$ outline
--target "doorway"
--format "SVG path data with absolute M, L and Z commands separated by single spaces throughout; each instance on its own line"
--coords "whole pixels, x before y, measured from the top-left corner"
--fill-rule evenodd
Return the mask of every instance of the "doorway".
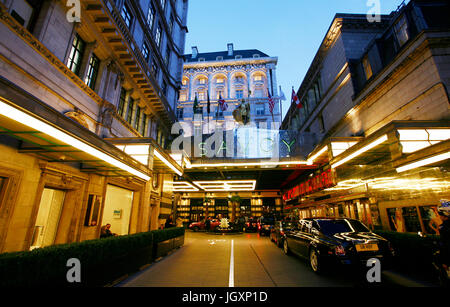
M 122 188 L 112 185 L 107 185 L 106 195 L 102 221 L 102 226 L 107 224 L 111 224 L 111 232 L 120 235 L 129 235 L 129 230 L 132 205 L 134 193 L 133 191 Z
M 44 188 L 39 206 L 39 208 L 35 224 L 31 247 L 30 250 L 37 248 L 53 245 L 55 240 L 58 228 L 62 210 L 66 193 L 65 191 L 48 188 Z

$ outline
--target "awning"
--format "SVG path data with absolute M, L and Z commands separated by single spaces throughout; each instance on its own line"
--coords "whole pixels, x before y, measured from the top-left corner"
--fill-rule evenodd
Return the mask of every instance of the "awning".
M 150 180 L 148 168 L 103 139 L 65 116 L 49 106 L 8 81 L 0 77 L 0 134 L 8 135 L 21 141 L 19 152 L 33 155 L 39 158 L 50 162 L 71 163 L 81 163 L 80 171 L 96 173 L 104 176 L 125 177 L 137 177 L 146 181 Z

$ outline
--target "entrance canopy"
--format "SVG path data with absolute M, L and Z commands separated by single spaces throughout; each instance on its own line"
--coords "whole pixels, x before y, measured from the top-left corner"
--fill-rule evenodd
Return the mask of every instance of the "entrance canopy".
M 7 135 L 20 141 L 19 152 L 33 155 L 39 158 L 50 162 L 69 163 L 81 163 L 81 171 L 95 173 L 105 176 L 134 177 L 147 181 L 150 179 L 148 168 L 111 144 L 105 141 L 87 129 L 58 112 L 36 98 L 29 95 L 4 79 L 0 79 L 0 134 Z

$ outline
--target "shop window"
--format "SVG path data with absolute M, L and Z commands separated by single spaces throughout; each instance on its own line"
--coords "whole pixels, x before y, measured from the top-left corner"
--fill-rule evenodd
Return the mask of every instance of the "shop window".
M 422 231 L 419 218 L 418 212 L 416 207 L 405 207 L 403 208 L 388 208 L 387 211 L 388 216 L 391 229 L 398 232 L 417 232 Z
M 439 227 L 442 223 L 442 221 L 439 216 L 437 210 L 437 206 L 422 206 L 424 207 L 420 207 L 420 212 L 424 227 L 425 232 L 429 234 L 431 234 L 440 235 L 439 231 Z
M 97 226 L 98 222 L 99 212 L 102 200 L 101 196 L 90 194 L 88 200 L 87 208 L 86 210 L 85 221 L 84 225 L 87 226 Z

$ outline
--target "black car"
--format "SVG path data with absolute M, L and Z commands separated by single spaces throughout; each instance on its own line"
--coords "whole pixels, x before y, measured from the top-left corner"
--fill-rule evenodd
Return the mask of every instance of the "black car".
M 274 227 L 275 222 L 275 218 L 272 216 L 262 216 L 262 217 L 258 219 L 257 232 L 261 235 L 270 235 L 273 225 Z
M 258 228 L 258 220 L 255 218 L 248 218 L 244 224 L 243 228 L 243 232 L 256 232 Z
M 276 221 L 271 231 L 270 236 L 271 241 L 276 243 L 277 246 L 280 247 L 283 245 L 284 235 L 285 237 L 285 232 L 293 228 L 294 224 L 295 223 L 283 221 Z
M 383 263 L 388 263 L 394 252 L 389 242 L 380 236 L 373 233 L 363 224 L 358 220 L 343 218 L 310 218 L 301 220 L 290 230 L 286 231 L 283 243 L 283 249 L 286 254 L 292 253 L 308 259 L 311 267 L 314 272 L 319 273 L 326 267 L 338 264 L 349 265 L 356 267 L 361 265 L 366 266 L 368 260 L 372 258 L 377 258 Z

